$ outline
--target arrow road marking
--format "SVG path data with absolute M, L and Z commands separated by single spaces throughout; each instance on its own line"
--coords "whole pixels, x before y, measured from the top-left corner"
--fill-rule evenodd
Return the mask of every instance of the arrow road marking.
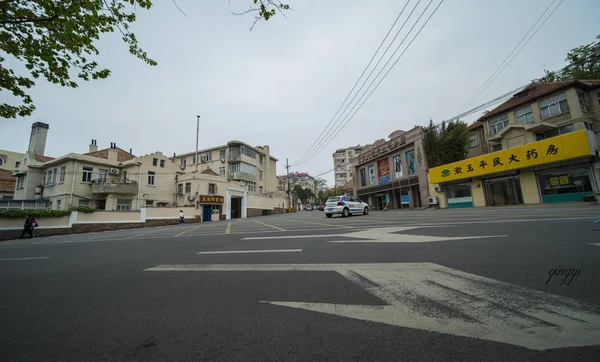
M 462 236 L 445 237 L 405 234 L 395 234 L 399 232 L 420 228 L 420 226 L 411 226 L 409 227 L 395 227 L 375 228 L 342 234 L 303 235 L 274 236 L 268 237 L 249 237 L 241 239 L 243 240 L 255 240 L 278 239 L 313 238 L 335 238 L 340 237 L 357 239 L 355 240 L 333 240 L 327 242 L 338 243 L 412 243 L 432 242 L 454 240 L 480 239 L 487 238 L 491 238 L 506 237 L 507 235 Z
M 282 264 L 160 265 L 144 271 L 334 271 L 384 301 L 386 305 L 363 305 L 277 301 L 260 301 L 271 305 L 305 310 L 349 318 L 441 333 L 511 344 L 537 350 L 597 345 L 600 341 L 600 308 L 594 305 L 459 271 L 431 263 L 385 263 L 381 264 Z

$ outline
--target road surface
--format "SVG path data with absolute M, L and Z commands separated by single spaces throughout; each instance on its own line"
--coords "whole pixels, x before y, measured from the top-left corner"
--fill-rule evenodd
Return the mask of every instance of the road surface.
M 365 216 L 326 218 L 323 212 L 315 211 L 238 220 L 0 242 L 0 352 L 2 360 L 40 361 L 145 360 L 289 361 L 458 360 L 596 360 L 600 353 L 600 243 L 599 206 L 544 206 L 449 210 L 403 211 L 377 211 Z

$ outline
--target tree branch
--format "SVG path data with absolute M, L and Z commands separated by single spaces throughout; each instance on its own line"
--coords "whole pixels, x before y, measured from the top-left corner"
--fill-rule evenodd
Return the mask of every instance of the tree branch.
M 5 24 L 18 24 L 32 22 L 45 22 L 52 21 L 58 18 L 57 14 L 50 17 L 39 18 L 35 19 L 22 19 L 8 20 L 4 20 L 0 21 L 0 24 L 4 25 Z

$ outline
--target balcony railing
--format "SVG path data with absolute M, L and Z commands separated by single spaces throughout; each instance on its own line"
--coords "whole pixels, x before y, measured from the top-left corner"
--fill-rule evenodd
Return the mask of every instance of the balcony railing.
M 138 190 L 138 186 L 136 182 L 130 181 L 125 183 L 121 182 L 115 182 L 107 181 L 105 182 L 96 182 L 92 183 L 92 194 L 130 194 L 137 194 Z
M 230 171 L 228 180 L 243 180 L 256 182 L 257 178 L 257 176 L 256 175 L 252 175 L 242 172 L 231 172 Z

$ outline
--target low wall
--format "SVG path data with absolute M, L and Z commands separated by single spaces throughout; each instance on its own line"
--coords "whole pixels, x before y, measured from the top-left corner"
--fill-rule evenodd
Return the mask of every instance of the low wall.
M 77 216 L 77 220 L 73 223 L 78 224 L 84 224 L 107 223 L 117 223 L 140 222 L 144 222 L 141 219 L 141 213 L 136 211 L 126 212 L 99 211 L 87 214 L 79 212 Z
M 288 204 L 288 200 L 284 198 L 276 197 L 262 196 L 258 195 L 248 194 L 247 197 L 247 206 L 246 204 L 247 209 L 263 209 L 272 210 L 276 208 L 286 208 Z
M 178 219 L 180 210 L 183 211 L 184 215 L 186 219 L 190 218 L 194 218 L 196 215 L 196 209 L 193 207 L 183 207 L 179 208 L 146 208 L 146 220 L 153 219 Z M 198 209 L 198 215 L 200 212 Z
M 70 228 L 69 216 L 63 216 L 61 217 L 36 218 L 37 223 L 44 229 L 55 228 Z M 0 218 L 0 232 L 4 229 L 20 229 L 20 230 L 24 228 L 25 219 L 18 218 L 16 219 Z

